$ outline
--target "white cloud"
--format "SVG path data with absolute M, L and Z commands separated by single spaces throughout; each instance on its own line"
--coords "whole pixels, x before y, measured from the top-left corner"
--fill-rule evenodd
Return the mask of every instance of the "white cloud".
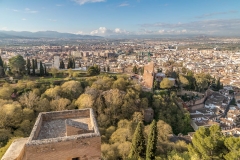
M 102 35 L 107 33 L 108 32 L 112 32 L 105 27 L 100 27 L 99 29 L 95 30 L 94 30 L 91 32 L 89 33 L 92 35 Z
M 3 27 L 1 28 L 0 29 L 0 30 L 4 30 L 5 31 L 9 30 L 8 27 Z
M 25 8 L 25 13 L 38 13 L 38 11 L 29 9 L 30 8 Z
M 85 33 L 83 31 L 79 31 L 74 34 L 80 34 L 81 35 Z
M 107 0 L 72 0 L 81 5 L 82 5 L 86 3 L 93 3 L 100 2 L 104 2 Z
M 120 7 L 125 7 L 130 5 L 127 3 L 123 3 L 118 6 Z
M 91 35 L 99 35 L 103 36 L 116 35 L 123 34 L 127 34 L 130 33 L 126 31 L 119 28 L 116 28 L 112 30 L 113 29 L 108 29 L 105 27 L 99 27 L 99 28 L 90 32 Z
M 28 19 L 22 18 L 23 21 L 26 21 Z
M 163 34 L 165 31 L 166 30 L 159 30 L 158 33 Z
M 176 33 L 201 34 L 208 34 L 227 35 L 236 35 L 234 34 L 240 35 L 240 19 L 210 19 L 212 20 L 207 20 L 195 21 L 183 23 L 161 23 L 145 24 L 141 25 L 143 29 L 150 29 L 164 30 L 166 34 L 167 33 Z

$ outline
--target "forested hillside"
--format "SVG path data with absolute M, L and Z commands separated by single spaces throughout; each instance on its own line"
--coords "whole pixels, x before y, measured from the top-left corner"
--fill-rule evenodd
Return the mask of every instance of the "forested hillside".
M 126 76 L 120 75 L 118 76 L 107 75 L 103 76 L 98 76 L 62 82 L 58 85 L 37 82 L 25 80 L 20 81 L 16 84 L 9 84 L 5 83 L 0 89 L 0 146 L 4 147 L 11 138 L 16 137 L 25 137 L 29 136 L 37 116 L 41 112 L 56 111 L 70 109 L 80 109 L 90 107 L 94 109 L 101 134 L 102 142 L 102 159 L 136 159 L 140 158 L 145 159 L 188 159 L 197 156 L 201 159 L 208 156 L 199 146 L 202 136 L 195 135 L 192 145 L 188 145 L 183 141 L 172 142 L 169 135 L 182 133 L 186 134 L 191 131 L 189 114 L 185 111 L 179 108 L 175 102 L 176 96 L 176 92 L 163 91 L 155 94 L 141 90 L 141 86 L 130 79 Z M 227 138 L 221 135 L 220 131 L 213 129 L 222 138 L 216 139 L 215 147 L 219 145 L 219 150 L 213 155 L 228 159 L 235 156 L 239 140 L 234 138 Z M 153 108 L 155 113 L 154 118 L 155 119 L 151 125 L 143 122 L 143 110 L 149 107 Z M 206 140 L 213 135 L 211 129 L 204 131 Z M 2 154 L 5 148 L 1 148 L 0 153 Z M 236 142 L 235 146 L 231 146 L 232 142 Z M 224 149 L 222 154 L 220 154 L 220 149 Z

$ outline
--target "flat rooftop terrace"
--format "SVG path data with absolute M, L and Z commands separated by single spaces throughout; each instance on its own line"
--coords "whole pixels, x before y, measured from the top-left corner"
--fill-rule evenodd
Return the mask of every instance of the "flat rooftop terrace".
M 32 132 L 29 138 L 29 142 L 38 140 L 57 139 L 67 137 L 85 135 L 90 134 L 99 135 L 99 133 L 92 109 L 85 109 L 81 110 L 70 110 L 64 111 L 50 112 L 46 112 L 40 113 L 33 128 Z
M 76 128 L 83 129 L 86 131 L 88 131 L 88 133 L 93 132 L 93 129 L 91 123 L 90 118 L 71 118 L 67 119 L 59 119 L 47 121 L 43 121 L 41 126 L 40 131 L 36 139 L 38 140 L 45 139 L 61 137 L 63 137 L 67 136 L 67 128 L 66 130 L 67 125 L 70 125 L 69 123 L 70 122 L 74 122 L 75 124 L 76 125 L 71 125 L 72 126 Z

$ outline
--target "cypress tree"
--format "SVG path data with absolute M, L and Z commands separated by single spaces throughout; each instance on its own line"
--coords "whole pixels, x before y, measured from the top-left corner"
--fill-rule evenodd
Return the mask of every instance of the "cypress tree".
M 79 69 L 81 66 L 81 62 L 79 60 Z
M 219 77 L 216 83 L 216 86 L 217 90 L 221 89 L 220 79 Z
M 110 71 L 110 67 L 108 65 L 107 67 L 107 72 L 109 72 Z
M 42 63 L 42 61 L 40 61 L 40 76 L 43 76 L 44 74 L 44 69 Z
M 148 136 L 148 141 L 146 153 L 146 160 L 154 160 L 155 158 L 156 149 L 157 141 L 157 127 L 156 122 L 157 121 L 153 120 L 150 127 L 150 132 Z
M 44 74 L 47 76 L 48 75 L 46 67 L 46 65 L 44 65 Z
M 65 65 L 63 61 L 62 62 L 62 69 L 65 69 Z
M 2 59 L 0 55 L 0 76 L 4 76 L 5 74 L 4 68 L 4 64 Z
M 72 61 L 73 65 L 72 68 L 75 69 L 75 59 L 73 57 Z
M 35 62 L 33 58 L 32 61 L 32 74 L 35 75 Z
M 59 69 L 62 69 L 62 61 L 60 61 Z
M 62 69 L 65 69 L 65 65 L 62 59 L 60 62 L 60 67 L 58 68 Z
M 30 75 L 30 68 L 31 66 L 30 59 L 27 58 L 27 63 L 26 64 L 27 70 L 27 74 Z
M 36 57 L 34 62 L 36 63 L 34 63 L 35 67 L 35 69 L 38 69 L 37 61 Z
M 69 58 L 68 61 L 67 69 L 72 68 L 73 68 L 73 62 L 71 58 Z
M 136 66 L 134 66 L 132 72 L 136 74 L 137 74 L 137 70 L 138 71 Z
M 0 55 L 0 66 L 3 67 L 3 61 Z
M 145 158 L 146 148 L 145 141 L 143 133 L 143 126 L 142 122 L 139 122 L 133 136 L 131 149 L 130 151 L 129 158 L 138 159 L 142 159 L 140 158 L 144 159 Z

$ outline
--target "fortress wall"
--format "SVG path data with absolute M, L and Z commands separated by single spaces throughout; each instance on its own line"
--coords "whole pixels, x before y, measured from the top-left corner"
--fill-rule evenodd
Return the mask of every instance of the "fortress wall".
M 178 91 L 178 95 L 186 95 L 184 94 L 189 95 L 191 96 L 194 95 L 196 96 L 197 94 L 199 97 L 204 96 L 204 94 L 199 92 L 188 90 L 183 90 L 179 92 Z
M 39 133 L 41 129 L 42 121 L 43 121 L 42 118 L 41 113 L 40 113 L 35 123 L 31 133 L 29 137 L 29 140 L 33 139 L 37 139 Z
M 204 104 L 202 103 L 200 104 L 199 104 L 189 107 L 193 110 L 195 110 L 204 108 Z
M 72 158 L 74 158 L 79 157 L 80 159 L 85 158 L 85 160 L 100 160 L 101 158 L 101 137 L 99 136 L 97 137 L 91 137 L 80 139 L 76 139 L 68 141 L 55 142 L 47 144 L 43 144 L 27 145 L 25 147 L 25 153 L 23 159 L 24 160 L 45 160 L 43 159 L 52 160 L 72 160 Z
M 59 111 L 58 113 L 54 112 L 50 113 L 52 112 L 45 114 L 43 114 L 43 120 L 45 121 L 57 119 L 65 119 L 69 118 L 84 117 L 89 117 L 90 115 L 90 110 L 88 109 L 84 110 L 75 110 L 63 111 L 65 112 Z
M 79 135 L 80 134 L 91 133 L 94 131 L 92 130 L 86 130 L 79 128 L 73 127 L 69 125 L 66 125 L 66 136 Z

